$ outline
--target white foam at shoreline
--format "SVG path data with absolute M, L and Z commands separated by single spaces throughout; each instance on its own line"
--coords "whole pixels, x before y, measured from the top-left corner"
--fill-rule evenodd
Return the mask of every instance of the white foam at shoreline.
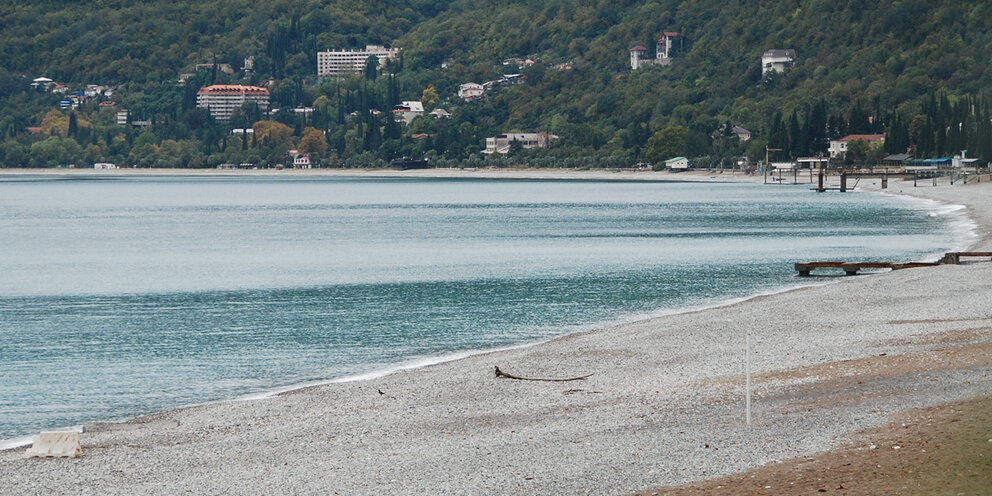
M 617 319 L 572 327 L 570 331 L 563 334 L 517 344 L 487 349 L 468 350 L 435 356 L 415 358 L 367 372 L 347 375 L 330 379 L 306 382 L 272 389 L 229 399 L 193 404 L 185 407 L 199 406 L 218 403 L 254 401 L 268 399 L 289 392 L 331 384 L 370 381 L 402 372 L 451 362 L 481 355 L 529 348 L 576 334 L 599 331 L 614 327 L 653 320 L 670 316 L 693 313 L 735 305 L 753 299 L 771 296 L 805 288 L 827 285 L 840 282 L 840 277 L 829 280 L 787 286 L 759 292 L 746 296 L 719 300 L 712 303 L 666 309 L 655 312 L 630 314 Z
M 829 280 L 787 285 L 743 296 L 721 299 L 712 302 L 631 314 L 612 319 L 574 327 L 565 334 L 535 341 L 497 348 L 457 352 L 438 356 L 417 358 L 369 372 L 343 376 L 338 378 L 304 383 L 282 387 L 225 401 L 254 401 L 273 397 L 284 393 L 317 386 L 339 383 L 368 381 L 405 371 L 446 363 L 484 354 L 527 348 L 575 334 L 599 331 L 618 326 L 653 320 L 670 316 L 686 314 L 731 306 L 751 300 L 785 293 L 805 288 L 820 286 L 840 282 L 843 278 L 834 278 Z M 953 216 L 956 220 L 951 223 L 952 245 L 950 251 L 961 251 L 971 246 L 977 238 L 978 224 L 968 215 L 966 206 L 903 194 L 880 191 L 870 191 L 873 193 L 901 198 L 908 203 L 918 203 L 935 216 Z M 928 259 L 941 258 L 943 251 L 927 255 Z
M 460 351 L 436 356 L 419 357 L 370 371 L 323 380 L 306 382 L 272 389 L 231 398 L 183 405 L 169 410 L 221 403 L 262 400 L 300 389 L 338 383 L 369 381 L 402 372 L 460 360 L 479 355 L 527 348 L 575 334 L 599 331 L 618 326 L 730 306 L 758 298 L 776 295 L 804 288 L 841 282 L 842 278 L 832 278 L 813 282 L 787 285 L 762 291 L 744 296 L 713 300 L 682 307 L 667 308 L 656 311 L 628 314 L 613 319 L 582 325 L 572 326 L 568 332 L 542 339 L 496 348 Z M 901 198 L 910 203 L 918 203 L 932 215 L 953 217 L 952 236 L 955 240 L 950 251 L 961 251 L 972 245 L 977 238 L 978 225 L 968 215 L 966 206 L 903 194 L 880 191 L 869 192 Z M 29 435 L 8 439 L 0 439 L 0 451 L 30 445 L 33 436 Z M 938 252 L 927 256 L 934 259 L 941 257 L 944 252 Z M 79 425 L 72 429 L 82 429 Z
M 914 196 L 904 193 L 896 193 L 878 190 L 869 190 L 871 193 L 898 198 L 908 203 L 917 203 L 921 205 L 922 209 L 928 211 L 931 217 L 939 217 L 946 216 L 952 219 L 949 223 L 951 234 L 951 248 L 947 251 L 964 251 L 974 246 L 978 239 L 979 224 L 968 214 L 967 205 L 945 202 L 933 199 Z M 927 254 L 927 258 L 935 260 L 943 256 L 942 252 Z

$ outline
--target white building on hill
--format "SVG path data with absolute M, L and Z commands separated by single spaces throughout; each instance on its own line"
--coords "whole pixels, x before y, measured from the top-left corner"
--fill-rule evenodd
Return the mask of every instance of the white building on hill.
M 771 49 L 764 52 L 762 59 L 762 75 L 772 71 L 779 73 L 784 72 L 786 68 L 794 63 L 796 56 L 796 51 L 792 49 Z
M 378 60 L 378 67 L 382 68 L 386 60 L 397 58 L 400 48 L 390 48 L 380 45 L 367 45 L 365 49 L 343 50 L 328 50 L 317 53 L 317 77 L 342 77 L 351 74 L 358 74 L 363 72 L 369 57 L 374 55 Z
M 417 117 L 423 115 L 424 109 L 422 102 L 418 101 L 404 101 L 399 105 L 398 105 L 393 108 L 394 118 L 397 122 L 403 121 L 408 126 Z
M 643 46 L 636 46 L 630 49 L 630 62 L 632 71 L 650 65 L 658 65 L 665 66 L 670 65 L 672 61 L 673 47 L 675 39 L 679 37 L 679 33 L 675 32 L 664 32 L 663 37 L 656 41 L 656 54 L 654 58 L 648 57 L 648 49 Z
M 254 86 L 230 85 L 212 85 L 201 88 L 197 94 L 197 106 L 208 110 L 217 121 L 229 121 L 234 111 L 246 103 L 255 102 L 263 113 L 269 109 L 269 91 L 265 88 Z
M 466 100 L 470 100 L 480 98 L 485 93 L 485 89 L 483 85 L 477 83 L 469 82 L 460 85 L 458 93 L 459 98 Z

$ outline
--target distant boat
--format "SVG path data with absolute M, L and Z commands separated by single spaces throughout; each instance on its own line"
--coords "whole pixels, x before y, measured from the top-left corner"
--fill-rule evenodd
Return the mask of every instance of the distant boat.
M 391 167 L 396 170 L 423 169 L 428 168 L 428 162 L 424 159 L 415 159 L 407 157 L 402 157 L 391 161 Z

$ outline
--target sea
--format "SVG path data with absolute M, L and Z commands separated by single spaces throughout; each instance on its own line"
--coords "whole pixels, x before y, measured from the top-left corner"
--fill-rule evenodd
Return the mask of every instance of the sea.
M 528 345 L 568 334 L 840 279 L 836 276 L 798 277 L 792 263 L 807 260 L 932 260 L 967 243 L 971 227 L 959 207 L 897 196 L 857 192 L 814 193 L 809 186 L 621 180 L 230 176 L 134 176 L 89 174 L 0 176 L 0 437 L 5 448 L 23 443 L 39 430 L 77 426 L 94 421 L 117 421 L 194 404 L 256 398 L 304 385 L 367 378 L 489 350 Z

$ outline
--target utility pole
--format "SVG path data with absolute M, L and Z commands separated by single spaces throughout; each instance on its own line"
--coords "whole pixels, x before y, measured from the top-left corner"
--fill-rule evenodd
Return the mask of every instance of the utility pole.
M 764 174 L 764 183 L 767 184 L 767 178 L 769 166 L 770 165 L 769 158 L 769 152 L 774 151 L 780 151 L 783 149 L 774 148 L 770 148 L 766 146 L 766 154 L 764 166 L 765 173 Z

